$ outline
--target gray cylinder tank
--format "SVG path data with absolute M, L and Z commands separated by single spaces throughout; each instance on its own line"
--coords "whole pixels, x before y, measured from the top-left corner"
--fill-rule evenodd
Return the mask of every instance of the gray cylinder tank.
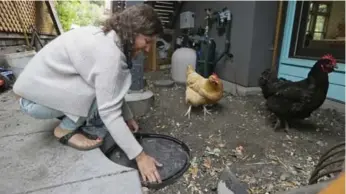
M 195 70 L 196 66 L 196 59 L 197 57 L 196 52 L 194 49 L 188 48 L 178 48 L 173 54 L 171 60 L 171 74 L 172 78 L 176 83 L 185 84 L 186 82 L 186 73 L 187 67 L 188 65 L 192 65 Z
M 130 71 L 132 75 L 132 83 L 130 89 L 130 90 L 134 91 L 138 91 L 143 90 L 144 86 L 144 62 L 145 56 L 141 51 L 132 61 L 133 65 Z

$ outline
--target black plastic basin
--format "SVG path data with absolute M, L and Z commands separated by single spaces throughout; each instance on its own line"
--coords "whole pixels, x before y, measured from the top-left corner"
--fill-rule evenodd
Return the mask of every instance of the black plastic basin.
M 188 169 L 190 165 L 190 150 L 187 145 L 183 142 L 173 137 L 165 135 L 158 134 L 140 133 L 136 133 L 135 136 L 138 141 L 143 147 L 144 151 L 149 155 L 153 157 L 164 165 L 158 168 L 159 173 L 162 179 L 162 183 L 151 183 L 151 184 L 143 182 L 141 176 L 140 177 L 143 186 L 154 189 L 160 189 L 168 185 L 173 183 L 185 173 Z M 107 135 L 105 139 L 105 144 L 101 148 L 101 149 L 109 159 L 118 164 L 121 165 L 133 168 L 138 169 L 136 162 L 133 160 L 129 160 L 125 154 L 114 142 L 110 135 Z

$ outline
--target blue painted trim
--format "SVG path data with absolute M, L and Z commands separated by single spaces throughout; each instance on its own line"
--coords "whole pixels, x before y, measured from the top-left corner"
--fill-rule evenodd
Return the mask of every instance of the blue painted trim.
M 293 30 L 294 18 L 296 5 L 296 1 L 289 1 L 288 3 L 286 20 L 285 23 L 284 34 L 281 51 L 280 59 L 280 63 L 282 62 L 288 64 L 296 64 L 299 66 L 312 67 L 316 61 L 312 60 L 293 58 L 289 58 L 289 51 Z M 337 63 L 338 69 L 335 71 L 341 72 L 345 72 L 345 64 L 343 63 Z
M 296 3 L 295 1 L 290 1 L 288 2 L 287 11 L 285 25 L 284 30 L 284 34 L 281 51 L 280 58 L 280 64 L 282 60 L 287 60 L 289 55 L 289 44 L 291 41 L 291 35 L 293 28 L 294 18 Z
M 288 75 L 302 78 L 306 78 L 310 70 L 310 68 L 308 67 L 294 66 L 290 64 L 286 64 L 282 63 L 280 67 L 281 69 L 280 73 Z M 336 72 L 332 72 L 329 76 L 329 82 L 332 84 L 338 85 L 345 86 L 345 78 L 344 73 Z
M 282 63 L 295 65 L 305 67 L 311 68 L 316 62 L 317 61 L 312 60 L 302 59 L 294 58 L 284 57 L 279 61 Z M 337 63 L 337 67 L 339 67 L 334 71 L 337 72 L 345 73 L 345 64 L 343 63 Z
M 341 102 L 345 102 L 345 86 L 336 85 L 334 84 L 330 84 L 329 87 L 328 91 L 327 98 L 340 101 Z M 283 74 L 279 74 L 278 76 L 292 81 L 299 81 L 303 78 L 299 77 L 285 74 L 281 73 Z
M 287 12 L 284 30 L 282 46 L 281 47 L 281 51 L 278 70 L 279 77 L 283 77 L 290 80 L 295 81 L 301 80 L 306 77 L 308 70 L 314 65 L 316 61 L 312 60 L 293 58 L 289 58 L 289 51 L 293 30 L 294 18 L 296 5 L 296 1 L 289 1 L 288 3 Z M 345 102 L 345 63 L 337 63 L 338 69 L 334 72 L 329 75 L 330 79 L 330 88 L 328 92 L 328 98 L 335 99 L 340 101 Z

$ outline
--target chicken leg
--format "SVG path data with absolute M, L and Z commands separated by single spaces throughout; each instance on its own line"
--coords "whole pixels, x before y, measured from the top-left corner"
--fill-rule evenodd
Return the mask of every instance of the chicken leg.
M 190 116 L 192 105 L 190 105 L 187 111 L 184 116 L 186 116 L 187 114 L 189 120 L 190 118 Z
M 205 121 L 206 115 L 207 114 L 211 115 L 211 112 L 205 107 L 208 105 L 203 105 L 204 119 Z
M 283 123 L 284 125 L 284 131 L 287 132 L 289 131 L 289 125 L 287 120 L 285 120 L 277 118 L 277 120 L 274 127 L 274 130 L 278 130 L 278 129 L 283 127 Z
M 211 112 L 205 107 L 208 105 L 203 105 L 204 119 L 206 118 L 206 114 L 212 115 L 211 114 Z M 187 111 L 184 115 L 184 116 L 188 116 L 188 119 L 190 119 L 190 115 L 192 107 L 192 105 L 190 105 Z
M 285 120 L 285 128 L 284 130 L 287 134 L 289 130 L 289 124 L 287 120 Z
M 274 128 L 275 131 L 279 129 L 280 127 L 281 125 L 282 127 L 281 121 L 278 117 L 276 120 L 276 122 L 273 128 Z

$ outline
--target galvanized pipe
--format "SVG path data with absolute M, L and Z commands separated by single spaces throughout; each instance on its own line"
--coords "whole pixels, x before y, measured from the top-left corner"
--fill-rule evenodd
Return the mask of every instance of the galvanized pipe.
M 142 91 L 144 88 L 144 63 L 145 57 L 142 51 L 141 53 L 132 60 L 132 67 L 130 70 L 130 71 L 132 75 L 132 83 L 130 89 L 132 91 Z

